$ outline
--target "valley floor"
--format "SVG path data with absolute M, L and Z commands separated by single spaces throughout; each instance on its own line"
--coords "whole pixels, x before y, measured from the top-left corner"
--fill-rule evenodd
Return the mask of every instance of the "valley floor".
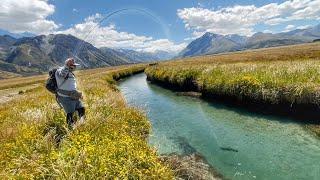
M 44 82 L 47 76 L 22 77 L 0 80 L 0 153 L 0 179 L 23 178 L 30 178 L 86 179 L 92 177 L 100 178 L 157 179 L 173 179 L 175 174 L 171 167 L 160 160 L 155 150 L 149 147 L 146 139 L 151 129 L 148 119 L 138 110 L 127 106 L 116 85 L 116 80 L 144 70 L 147 65 L 134 65 L 94 69 L 76 72 L 79 81 L 78 85 L 85 95 L 84 99 L 87 109 L 87 122 L 71 132 L 66 128 L 65 115 L 55 101 L 55 97 L 44 88 Z M 320 43 L 307 44 L 210 56 L 196 57 L 173 61 L 162 62 L 154 66 L 149 66 L 145 71 L 149 80 L 184 91 L 198 91 L 206 98 L 214 98 L 221 97 L 243 105 L 261 105 L 272 112 L 279 108 L 283 108 L 284 115 L 307 115 L 317 118 L 320 112 L 318 105 L 320 101 Z M 317 119 L 311 123 L 306 123 L 308 128 L 320 136 L 320 123 Z
M 21 78 L 0 81 L 1 97 L 9 94 L 7 88 L 14 88 L 21 95 L 12 95 L 17 97 L 1 103 L 0 110 L 0 162 L 0 179 L 22 178 L 31 179 L 36 178 L 53 179 L 86 179 L 90 178 L 151 179 L 173 179 L 173 172 L 168 166 L 161 162 L 154 149 L 149 147 L 146 140 L 150 130 L 150 124 L 144 115 L 134 108 L 129 108 L 115 85 L 115 80 L 144 70 L 145 65 L 135 65 L 133 66 L 124 66 L 113 68 L 104 68 L 77 72 L 80 90 L 85 94 L 84 101 L 87 108 L 86 123 L 71 132 L 66 128 L 65 115 L 55 101 L 54 97 L 43 87 L 45 76 Z

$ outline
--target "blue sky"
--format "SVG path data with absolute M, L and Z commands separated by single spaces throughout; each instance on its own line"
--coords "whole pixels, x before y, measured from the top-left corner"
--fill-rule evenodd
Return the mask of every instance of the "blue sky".
M 62 33 L 75 35 L 88 41 L 99 47 L 106 46 L 117 48 L 129 48 L 138 50 L 154 52 L 158 50 L 169 51 L 177 51 L 183 48 L 192 40 L 207 32 L 222 34 L 239 34 L 249 36 L 256 32 L 270 32 L 275 33 L 313 26 L 318 24 L 320 19 L 320 0 L 22 0 L 1 0 L 0 5 L 0 29 L 6 30 L 10 32 L 19 33 L 27 31 L 36 34 Z M 123 8 L 127 8 L 131 10 L 121 12 L 107 19 L 100 24 L 96 24 L 100 20 L 107 14 Z M 98 26 L 87 38 L 86 35 L 91 26 Z
M 179 9 L 203 6 L 210 9 L 239 5 L 249 5 L 254 4 L 258 6 L 274 2 L 280 2 L 276 0 L 233 0 L 218 0 L 220 1 L 212 0 L 137 0 L 92 0 L 88 1 L 84 0 L 51 0 L 50 3 L 55 4 L 56 8 L 56 12 L 50 17 L 55 21 L 60 24 L 65 28 L 69 27 L 75 24 L 80 23 L 87 17 L 95 13 L 107 14 L 113 11 L 124 8 L 140 8 L 149 11 L 163 20 L 169 28 L 172 40 L 176 42 L 183 42 L 184 39 L 192 36 L 191 32 L 185 29 L 183 21 L 177 16 L 177 10 Z M 117 26 L 119 30 L 134 33 L 138 35 L 144 35 L 151 36 L 157 39 L 162 38 L 166 38 L 165 32 L 162 32 L 161 26 L 150 17 L 148 15 L 133 11 L 130 11 L 116 15 L 102 24 L 113 23 Z

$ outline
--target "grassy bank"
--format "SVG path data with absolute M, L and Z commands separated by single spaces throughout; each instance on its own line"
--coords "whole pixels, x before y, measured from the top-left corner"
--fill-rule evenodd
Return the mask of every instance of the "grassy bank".
M 320 102 L 320 43 L 308 44 L 241 52 L 220 55 L 196 57 L 161 63 L 156 66 L 148 67 L 145 72 L 150 80 L 177 88 L 181 90 L 193 90 L 202 92 L 203 96 L 210 98 L 218 98 L 227 99 L 233 102 L 242 103 L 245 105 L 255 105 L 259 104 L 271 111 L 277 111 L 282 108 L 282 114 L 306 117 L 315 118 L 316 123 L 320 123 L 319 119 L 320 111 L 318 106 Z
M 67 130 L 63 111 L 59 108 L 53 96 L 42 86 L 26 93 L 22 97 L 3 104 L 0 108 L 0 152 L 0 179 L 27 178 L 87 179 L 91 178 L 98 179 L 110 178 L 129 179 L 172 179 L 173 175 L 171 170 L 165 165 L 161 163 L 155 151 L 148 146 L 146 138 L 150 130 L 150 125 L 145 116 L 135 109 L 127 107 L 123 98 L 115 85 L 115 80 L 133 73 L 144 71 L 145 65 L 128 66 L 108 68 L 77 72 L 80 90 L 84 92 L 84 99 L 87 109 L 87 122 L 71 132 Z M 33 81 L 38 83 L 44 77 L 36 77 Z M 18 81 L 25 82 L 17 79 L 13 86 L 19 86 Z M 4 83 L 2 86 L 9 87 Z

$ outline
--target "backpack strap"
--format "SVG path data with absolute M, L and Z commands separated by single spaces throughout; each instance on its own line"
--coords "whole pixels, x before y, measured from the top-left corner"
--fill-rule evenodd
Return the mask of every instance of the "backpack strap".
M 64 79 L 64 80 L 60 85 L 59 87 L 58 85 L 58 91 L 60 87 L 66 82 L 69 77 L 69 71 L 67 75 Z M 73 74 L 73 73 L 72 72 L 72 74 Z
M 75 74 L 71 71 L 69 71 L 68 75 L 67 75 L 68 77 L 70 72 L 75 78 Z
M 69 71 L 67 75 L 64 79 L 64 81 L 59 85 L 61 86 L 58 86 L 57 93 L 59 92 L 59 93 L 69 96 L 73 96 L 74 95 L 74 91 L 63 90 L 59 88 L 60 87 L 64 84 L 69 77 L 69 73 L 73 74 L 75 76 L 73 72 Z
M 68 71 L 68 73 L 66 77 L 65 77 L 63 82 L 61 83 L 60 87 L 64 84 L 69 77 L 69 73 L 71 73 L 75 78 L 75 74 L 71 71 Z M 59 87 L 58 88 L 59 90 Z
M 55 94 L 56 100 L 56 101 L 61 109 L 63 109 L 63 107 L 61 103 L 59 102 L 58 97 L 59 95 L 58 94 L 59 90 L 60 92 L 59 85 Z M 66 77 L 65 76 L 64 80 L 60 85 L 60 87 L 66 82 L 69 77 L 69 72 Z

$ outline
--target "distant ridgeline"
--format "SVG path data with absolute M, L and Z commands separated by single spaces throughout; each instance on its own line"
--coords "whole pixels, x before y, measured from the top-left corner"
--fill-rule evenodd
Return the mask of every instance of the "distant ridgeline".
M 214 54 L 226 52 L 241 51 L 241 50 L 262 48 L 298 44 L 311 42 L 315 42 L 320 40 L 320 23 L 319 25 L 305 29 L 297 29 L 292 31 L 275 34 L 269 33 L 265 33 L 259 32 L 250 37 L 237 35 L 238 34 L 227 35 L 223 35 L 215 34 L 207 32 L 201 37 L 193 41 L 179 54 L 178 58 L 210 54 Z
M 0 36 L 0 70 L 26 75 L 39 73 L 47 70 L 53 67 L 63 64 L 66 58 L 73 56 L 73 52 L 77 47 L 82 46 L 81 51 L 76 55 L 80 58 L 78 60 L 83 68 L 91 68 L 105 66 L 110 66 L 134 63 L 122 57 L 111 54 L 104 53 L 100 50 L 89 43 L 83 41 L 73 36 L 69 35 L 58 34 L 56 35 L 44 35 L 32 37 L 26 37 L 17 39 L 7 35 Z
M 0 79 L 3 78 L 15 76 L 39 74 L 48 71 L 50 68 L 62 65 L 65 59 L 74 55 L 75 50 L 78 50 L 77 56 L 77 60 L 82 66 L 82 68 L 92 68 L 136 63 L 169 59 L 175 56 L 175 54 L 161 51 L 153 52 L 155 53 L 137 51 L 125 49 L 113 49 L 105 47 L 97 48 L 90 44 L 71 35 L 57 34 L 50 34 L 31 37 L 16 38 L 8 35 L 0 36 Z M 177 57 L 181 58 L 186 57 L 210 54 L 238 51 L 249 49 L 253 49 L 313 42 L 319 42 L 320 38 L 320 25 L 306 29 L 301 29 L 275 34 L 259 32 L 250 37 L 242 36 L 236 34 L 230 35 L 222 35 L 210 33 L 206 33 L 201 37 L 191 42 Z
M 49 69 L 63 64 L 66 58 L 73 56 L 75 50 L 78 50 L 77 57 L 78 57 L 77 61 L 81 64 L 82 68 L 91 68 L 129 64 L 169 58 L 164 52 L 151 54 L 153 53 L 138 52 L 133 50 L 127 50 L 121 49 L 118 50 L 104 47 L 99 49 L 90 44 L 71 35 L 57 34 L 52 34 L 48 35 L 43 35 L 31 37 L 15 38 L 11 36 L 7 35 L 0 36 L 0 74 L 8 74 L 10 71 L 10 75 L 30 75 L 42 73 Z M 5 77 L 0 76 L 0 79 Z

